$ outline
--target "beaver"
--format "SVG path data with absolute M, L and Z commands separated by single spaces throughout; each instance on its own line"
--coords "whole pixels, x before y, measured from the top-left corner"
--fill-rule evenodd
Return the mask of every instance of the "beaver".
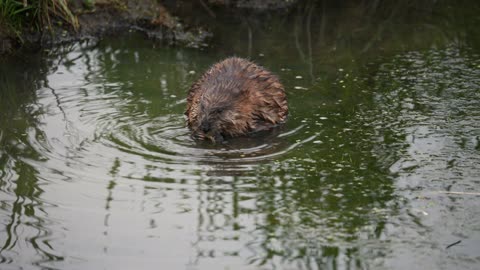
M 206 139 L 216 142 L 222 142 L 225 138 L 243 136 L 256 132 L 271 129 L 285 122 L 288 114 L 288 106 L 284 88 L 277 77 L 269 71 L 262 67 L 245 59 L 237 57 L 231 57 L 212 65 L 189 89 L 185 114 L 187 118 L 187 124 L 192 133 L 193 139 L 202 140 Z

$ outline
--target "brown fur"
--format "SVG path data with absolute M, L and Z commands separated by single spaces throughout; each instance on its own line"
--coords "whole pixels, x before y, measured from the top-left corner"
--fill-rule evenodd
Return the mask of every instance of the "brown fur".
M 187 106 L 186 113 L 188 126 L 192 131 L 194 138 L 202 140 L 207 138 L 213 141 L 221 141 L 225 137 L 232 137 L 241 136 L 253 132 L 270 129 L 286 121 L 288 113 L 288 106 L 283 86 L 275 75 L 261 67 L 247 60 L 235 57 L 231 57 L 213 65 L 205 74 L 191 86 L 187 99 Z

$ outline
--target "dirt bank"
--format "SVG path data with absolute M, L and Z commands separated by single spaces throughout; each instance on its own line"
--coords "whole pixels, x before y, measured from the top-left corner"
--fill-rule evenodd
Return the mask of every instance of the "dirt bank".
M 120 34 L 126 31 L 141 31 L 149 38 L 167 45 L 175 45 L 191 47 L 199 47 L 206 46 L 208 39 L 213 34 L 207 31 L 209 22 L 203 18 L 215 19 L 219 13 L 230 13 L 234 16 L 252 12 L 257 13 L 274 10 L 287 9 L 297 4 L 300 0 L 267 0 L 263 1 L 247 0 L 200 0 L 196 1 L 174 0 L 71 0 L 67 2 L 69 9 L 78 22 L 78 27 L 52 15 L 52 21 L 49 26 L 24 28 L 16 32 L 2 26 L 2 18 L 0 18 L 0 54 L 16 51 L 20 48 L 36 49 L 64 43 L 87 39 L 96 39 L 108 35 Z
M 63 43 L 87 39 L 96 39 L 108 35 L 120 34 L 126 31 L 140 31 L 150 38 L 169 45 L 175 44 L 193 47 L 202 46 L 209 34 L 200 27 L 188 28 L 184 26 L 179 18 L 172 16 L 168 10 L 156 0 L 101 0 L 91 1 L 92 5 L 85 5 L 89 1 L 81 0 L 69 1 L 69 7 L 78 21 L 78 28 L 58 18 L 52 17 L 52 22 L 49 28 L 38 29 L 38 27 L 31 27 L 31 29 L 21 29 L 16 33 L 3 26 L 0 20 L 0 54 L 17 51 L 19 48 L 36 49 Z

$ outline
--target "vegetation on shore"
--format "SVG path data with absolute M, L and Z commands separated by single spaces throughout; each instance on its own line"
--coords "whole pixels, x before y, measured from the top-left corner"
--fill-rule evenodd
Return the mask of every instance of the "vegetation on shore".
M 159 0 L 138 0 L 134 1 L 124 0 L 0 0 L 0 54 L 11 52 L 23 46 L 34 48 L 98 36 L 130 27 L 136 27 L 140 29 L 151 29 L 152 32 L 157 31 L 157 36 L 164 37 L 161 33 L 163 28 L 171 30 L 177 25 L 175 20 L 163 6 Z
M 53 21 L 57 19 L 59 23 L 65 23 L 76 29 L 78 28 L 78 22 L 77 18 L 70 8 L 68 4 L 67 0 L 0 0 L 0 27 L 8 34 L 14 34 L 20 38 L 20 32 L 24 29 L 28 29 L 40 31 L 51 30 Z

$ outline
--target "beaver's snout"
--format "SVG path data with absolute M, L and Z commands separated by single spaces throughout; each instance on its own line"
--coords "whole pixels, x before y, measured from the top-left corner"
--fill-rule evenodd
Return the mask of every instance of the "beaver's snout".
M 208 134 L 211 129 L 211 125 L 208 120 L 209 119 L 205 120 L 201 123 L 200 128 L 202 132 L 203 130 L 203 133 Z
M 214 119 L 210 118 L 205 118 L 200 124 L 197 130 L 193 132 L 193 136 L 195 139 L 202 140 L 207 139 L 213 142 L 219 143 L 224 141 L 224 137 L 222 134 L 220 129 L 215 125 L 216 121 Z
M 197 81 L 191 87 L 188 95 L 186 113 L 188 126 L 192 131 L 194 138 L 200 140 L 208 139 L 215 142 L 221 142 L 226 137 L 242 136 L 252 132 L 270 129 L 279 124 L 284 123 L 288 114 L 288 107 L 284 89 L 277 77 L 261 67 L 244 59 L 232 57 L 224 60 L 214 65 Z

